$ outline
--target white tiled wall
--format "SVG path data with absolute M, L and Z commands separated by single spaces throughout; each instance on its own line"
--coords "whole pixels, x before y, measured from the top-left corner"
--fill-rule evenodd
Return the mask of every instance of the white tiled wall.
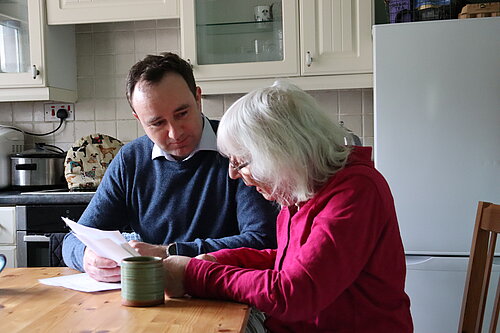
M 180 33 L 178 20 L 144 21 L 76 25 L 78 92 L 78 101 L 75 105 L 75 121 L 67 121 L 63 128 L 54 135 L 43 137 L 26 136 L 26 142 L 29 146 L 36 142 L 44 142 L 56 145 L 66 149 L 82 136 L 97 132 L 114 136 L 124 142 L 128 142 L 144 134 L 142 128 L 132 115 L 131 110 L 125 97 L 125 81 L 129 68 L 136 62 L 148 54 L 158 54 L 165 51 L 180 53 Z M 364 145 L 373 145 L 373 98 L 372 89 L 356 89 L 352 90 L 330 90 L 310 92 L 333 118 L 338 121 L 343 120 L 346 126 L 362 138 Z M 44 133 L 54 129 L 58 123 L 54 122 L 43 122 L 43 102 L 17 102 L 15 103 L 0 103 L 0 124 L 13 125 L 28 131 Z M 237 94 L 204 96 L 202 102 L 203 112 L 210 118 L 219 119 L 227 108 L 241 95 Z

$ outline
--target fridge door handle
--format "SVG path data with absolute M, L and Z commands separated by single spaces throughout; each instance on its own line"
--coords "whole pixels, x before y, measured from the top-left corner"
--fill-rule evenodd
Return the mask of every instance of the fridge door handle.
M 493 260 L 493 266 L 499 266 L 500 268 L 500 257 L 494 257 Z
M 431 260 L 432 260 L 433 257 L 431 256 L 406 256 L 406 265 L 408 266 L 419 265 L 427 262 Z

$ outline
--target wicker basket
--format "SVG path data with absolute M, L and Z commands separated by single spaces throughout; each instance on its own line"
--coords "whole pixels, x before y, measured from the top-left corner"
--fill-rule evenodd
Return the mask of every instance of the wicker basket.
M 463 7 L 458 17 L 459 19 L 470 18 L 493 17 L 500 16 L 500 2 L 490 2 L 492 3 L 487 3 L 469 4 Z

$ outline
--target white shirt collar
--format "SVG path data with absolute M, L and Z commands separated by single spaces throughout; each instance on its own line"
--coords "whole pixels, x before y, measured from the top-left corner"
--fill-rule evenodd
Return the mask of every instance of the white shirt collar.
M 193 156 L 197 152 L 203 150 L 208 150 L 217 151 L 217 144 L 216 135 L 208 119 L 203 115 L 203 129 L 201 138 L 199 143 L 192 153 L 183 160 L 183 161 L 187 160 Z M 152 159 L 159 157 L 164 157 L 170 161 L 177 161 L 172 155 L 165 152 L 155 143 L 152 150 Z

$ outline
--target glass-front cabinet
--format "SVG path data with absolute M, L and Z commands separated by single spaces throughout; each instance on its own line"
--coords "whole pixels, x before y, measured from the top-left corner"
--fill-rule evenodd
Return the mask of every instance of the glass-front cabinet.
M 30 26 L 27 0 L 18 0 L 10 1 L 0 0 L 0 69 L 1 77 L 6 79 L 0 81 L 0 85 L 7 84 L 11 86 L 28 82 L 32 83 L 33 80 L 37 80 L 37 69 L 31 66 L 30 37 Z
M 212 93 L 244 92 L 271 82 L 273 78 L 286 77 L 305 89 L 363 88 L 372 86 L 372 40 L 371 36 L 372 14 L 372 1 L 363 0 L 185 0 L 180 2 L 181 12 L 182 55 L 192 63 L 195 75 L 205 92 Z
M 189 60 L 193 66 L 196 78 L 200 80 L 207 79 L 246 78 L 257 78 L 281 76 L 299 76 L 298 47 L 298 3 L 294 1 L 276 1 L 254 0 L 246 1 L 224 0 L 183 0 L 181 4 L 181 26 L 183 57 Z
M 45 100 L 56 100 L 66 102 L 74 102 L 76 98 L 76 56 L 74 26 L 64 26 L 50 28 L 46 25 L 44 0 L 0 0 L 0 101 Z

